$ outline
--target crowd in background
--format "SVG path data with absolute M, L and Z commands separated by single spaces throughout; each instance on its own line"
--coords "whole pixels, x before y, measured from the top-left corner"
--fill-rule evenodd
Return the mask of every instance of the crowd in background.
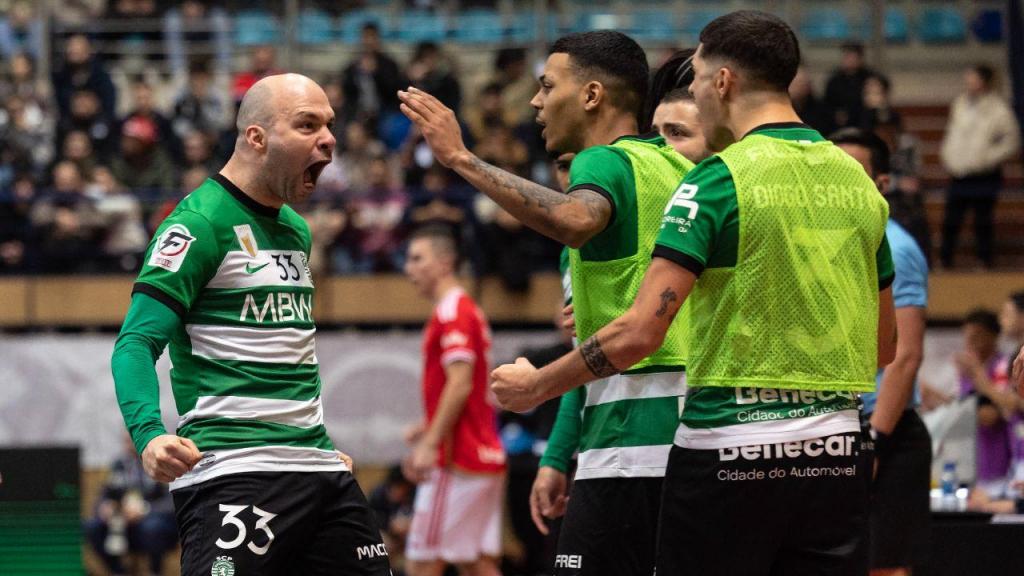
M 114 38 L 130 48 L 133 42 L 162 41 L 160 74 L 132 73 L 118 90 L 110 72 L 123 64 L 115 57 L 101 58 L 87 34 L 54 37 L 55 56 L 49 81 L 40 81 L 36 68 L 42 47 L 29 2 L 14 2 L 0 28 L 0 50 L 4 58 L 0 84 L 0 274 L 133 272 L 139 267 L 149 236 L 177 202 L 223 166 L 235 142 L 234 111 L 244 92 L 259 78 L 282 71 L 273 45 L 252 47 L 246 65 L 234 71 L 225 11 L 196 0 L 165 9 L 150 0 L 108 2 L 104 18 L 160 18 L 164 24 L 157 31 Z M 536 90 L 533 62 L 524 48 L 497 49 L 488 78 L 480 87 L 466 88 L 456 57 L 432 41 L 418 44 L 404 65 L 387 52 L 376 25 L 364 25 L 356 54 L 332 75 L 319 78 L 336 110 L 338 148 L 333 162 L 321 175 L 313 199 L 299 209 L 312 226 L 315 243 L 311 264 L 315 273 L 354 274 L 400 271 L 404 236 L 413 225 L 441 221 L 456 229 L 468 253 L 471 273 L 500 275 L 510 290 L 525 290 L 534 271 L 555 269 L 559 247 L 519 223 L 448 170 L 436 164 L 427 146 L 398 109 L 397 90 L 411 84 L 432 93 L 458 114 L 471 149 L 483 159 L 538 182 L 552 183 L 549 162 L 529 101 Z M 1010 109 L 993 88 L 993 69 L 980 64 L 967 72 L 967 92 L 954 103 L 941 159 L 951 177 L 939 264 L 952 267 L 962 218 L 973 209 L 978 259 L 985 266 L 993 265 L 993 208 L 1001 183 L 1001 169 L 1019 150 L 1019 131 Z M 826 135 L 843 126 L 865 127 L 881 135 L 893 149 L 893 210 L 931 258 L 932 247 L 920 181 L 921 148 L 892 105 L 890 79 L 866 66 L 861 45 L 844 45 L 841 62 L 819 98 L 805 70 L 794 81 L 790 90 L 802 119 Z M 205 58 L 188 57 L 189 42 L 212 46 Z M 61 18 L 75 19 L 74 9 Z

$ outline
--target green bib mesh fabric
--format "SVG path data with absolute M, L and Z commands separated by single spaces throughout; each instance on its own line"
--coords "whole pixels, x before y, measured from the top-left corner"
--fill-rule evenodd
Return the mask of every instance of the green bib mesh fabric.
M 608 261 L 591 261 L 583 259 L 579 250 L 570 249 L 570 258 L 574 312 L 578 337 L 581 342 L 624 313 L 631 307 L 647 269 L 651 262 L 651 255 L 665 208 L 682 178 L 694 165 L 667 145 L 632 139 L 623 139 L 612 145 L 626 153 L 633 167 L 637 204 L 636 224 L 637 250 L 630 256 Z M 629 369 L 634 370 L 652 366 L 682 366 L 686 364 L 685 326 L 687 313 L 685 306 L 670 329 L 660 349 Z
M 874 258 L 883 238 L 888 211 L 887 204 L 857 162 L 831 143 L 787 141 L 753 134 L 719 154 L 734 177 L 740 224 L 737 267 L 705 270 L 690 297 L 690 357 L 687 365 L 689 386 L 771 387 L 814 390 L 873 391 L 877 359 L 878 275 Z

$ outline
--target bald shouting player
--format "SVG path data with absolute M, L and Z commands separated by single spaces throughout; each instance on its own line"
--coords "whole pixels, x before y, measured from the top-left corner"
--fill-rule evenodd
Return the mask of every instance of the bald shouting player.
M 308 225 L 287 205 L 309 197 L 321 171 L 332 159 L 334 113 L 321 87 L 303 75 L 285 74 L 260 79 L 244 96 L 237 117 L 238 137 L 233 155 L 223 169 L 182 200 L 157 231 L 135 285 L 130 307 L 114 350 L 112 368 L 120 409 L 147 473 L 160 482 L 170 482 L 182 545 L 182 575 L 334 574 L 384 576 L 390 574 L 387 555 L 375 519 L 351 473 L 349 460 L 336 451 L 324 428 L 312 314 L 313 288 L 307 264 L 311 241 Z M 180 417 L 174 434 L 167 433 L 162 424 L 155 362 L 168 344 L 173 365 L 171 384 Z

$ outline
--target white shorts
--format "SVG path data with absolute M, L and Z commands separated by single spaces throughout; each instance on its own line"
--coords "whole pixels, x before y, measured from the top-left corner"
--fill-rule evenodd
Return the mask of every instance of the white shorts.
M 499 557 L 501 552 L 501 517 L 504 493 L 504 474 L 475 475 L 451 470 L 437 470 L 432 471 L 430 479 L 418 485 L 414 505 L 414 513 L 407 542 L 406 557 L 414 561 L 427 561 L 442 560 L 449 563 L 471 563 L 483 556 Z

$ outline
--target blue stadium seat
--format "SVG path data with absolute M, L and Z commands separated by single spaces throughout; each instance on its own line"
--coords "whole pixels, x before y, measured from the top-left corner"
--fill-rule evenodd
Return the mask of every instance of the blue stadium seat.
M 460 14 L 457 18 L 455 27 L 453 32 L 455 40 L 466 43 L 489 43 L 502 41 L 505 34 L 505 29 L 500 13 L 494 10 L 480 9 L 473 9 Z
M 918 35 L 922 42 L 929 44 L 940 44 L 961 43 L 966 40 L 966 24 L 963 17 L 957 9 L 950 7 L 935 7 L 922 10 L 918 26 Z
M 400 41 L 407 42 L 441 41 L 446 38 L 448 31 L 446 20 L 443 16 L 423 11 L 406 11 L 399 17 L 395 32 L 395 38 Z
M 652 10 L 634 12 L 631 29 L 632 36 L 638 40 L 661 41 L 669 41 L 676 40 L 679 35 L 677 30 L 675 13 L 671 11 Z
M 833 8 L 815 8 L 807 11 L 799 27 L 799 32 L 802 38 L 809 42 L 827 43 L 834 42 L 839 42 L 850 39 L 852 35 L 851 27 L 846 14 L 841 10 Z
M 884 33 L 886 41 L 892 43 L 905 43 L 909 40 L 910 32 L 910 27 L 909 20 L 905 12 L 897 7 L 887 7 L 885 15 L 884 26 Z
M 512 20 L 512 24 L 509 30 L 509 39 L 518 43 L 534 42 L 537 38 L 537 26 L 536 15 L 532 12 L 522 12 L 515 15 Z M 559 37 L 565 31 L 569 29 L 568 27 L 563 28 L 560 23 L 560 19 L 558 14 L 552 12 L 548 14 L 545 33 L 548 41 L 553 41 Z
M 235 43 L 240 46 L 247 46 L 276 43 L 281 40 L 281 30 L 277 19 L 270 13 L 260 10 L 250 10 L 239 12 L 234 19 L 234 33 Z
M 580 32 L 594 30 L 608 29 L 621 30 L 627 28 L 628 20 L 628 16 L 607 11 L 588 11 L 578 13 L 571 31 L 574 32 Z
M 684 17 L 681 31 L 686 35 L 691 36 L 695 39 L 707 24 L 727 12 L 715 9 L 701 9 L 690 11 Z
M 348 13 L 342 16 L 338 32 L 340 40 L 351 45 L 359 42 L 361 31 L 364 25 L 371 22 L 376 23 L 381 29 L 382 36 L 386 36 L 385 24 L 387 19 L 381 14 L 373 11 L 357 10 Z
M 298 18 L 296 32 L 296 38 L 300 44 L 307 45 L 320 45 L 329 43 L 335 40 L 334 35 L 334 23 L 330 15 L 323 11 L 310 9 L 300 13 Z
M 1003 39 L 1003 16 L 1001 11 L 993 9 L 985 9 L 978 12 L 972 21 L 971 26 L 972 32 L 979 42 L 986 43 L 1000 43 Z

